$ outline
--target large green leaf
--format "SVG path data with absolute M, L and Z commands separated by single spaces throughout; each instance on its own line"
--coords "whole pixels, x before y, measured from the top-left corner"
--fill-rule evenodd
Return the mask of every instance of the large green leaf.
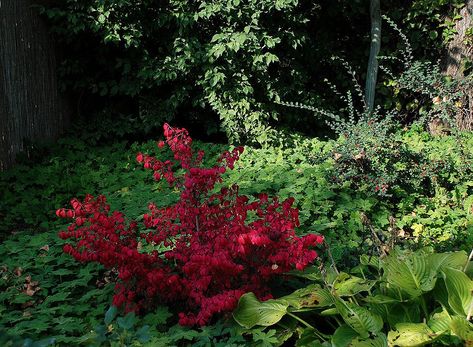
M 336 280 L 334 284 L 334 289 L 339 297 L 348 296 L 352 296 L 364 291 L 370 291 L 372 287 L 378 282 L 374 280 L 366 280 L 362 278 L 358 277 L 342 272 L 338 275 Z
M 375 333 L 379 332 L 382 328 L 383 324 L 383 320 L 379 315 L 368 310 L 367 308 L 358 306 L 358 305 L 346 302 L 342 299 L 336 298 L 335 301 L 335 305 L 346 324 L 347 324 L 354 330 L 363 338 L 367 338 L 369 335 L 369 333 Z
M 360 339 L 362 338 L 357 337 L 350 342 L 349 347 L 388 347 L 388 344 L 386 335 L 382 333 L 380 333 L 376 336 L 371 336 L 365 339 Z
M 333 335 L 331 340 L 332 344 L 333 347 L 345 347 L 349 346 L 350 342 L 359 335 L 358 333 L 349 326 L 347 325 L 342 325 L 336 329 Z
M 386 280 L 390 286 L 394 290 L 398 289 L 409 296 L 411 298 L 415 298 L 426 292 L 430 291 L 434 288 L 437 276 L 437 271 L 432 265 L 427 254 L 395 251 L 383 260 Z
M 296 309 L 308 308 L 323 307 L 327 307 L 333 305 L 334 301 L 332 296 L 328 290 L 323 288 L 317 284 L 313 284 L 304 288 L 296 290 L 296 291 L 279 299 L 285 300 L 288 304 Z
M 311 328 L 304 328 L 300 334 L 295 344 L 296 347 L 330 347 L 331 345 L 326 342 L 320 342 L 319 334 L 313 329 Z
M 239 300 L 238 306 L 233 313 L 233 316 L 236 322 L 242 326 L 247 328 L 251 328 L 256 325 L 266 326 L 270 326 L 280 321 L 283 316 L 287 313 L 287 309 L 289 305 L 285 300 L 268 300 L 261 303 L 254 294 L 250 292 L 243 295 Z
M 452 318 L 451 317 L 445 309 L 441 311 L 433 314 L 427 323 L 429 327 L 433 332 L 438 333 L 444 332 L 450 330 L 450 326 L 452 322 Z
M 437 271 L 442 271 L 446 267 L 458 269 L 462 269 L 465 265 L 468 259 L 468 255 L 463 251 L 456 252 L 438 253 L 429 254 L 429 258 L 433 268 Z
M 419 303 L 401 303 L 396 305 L 390 306 L 388 309 L 388 313 L 387 320 L 390 326 L 393 327 L 399 323 L 408 322 L 416 322 L 420 321 L 421 317 L 421 311 Z
M 374 268 L 378 271 L 381 267 L 381 263 L 382 264 L 379 257 L 375 256 L 361 255 L 360 258 L 360 264 L 362 265 L 375 267 Z
M 448 301 L 448 293 L 445 282 L 443 273 L 442 272 L 442 277 L 437 279 L 436 285 L 433 292 L 435 300 L 437 300 L 443 307 L 447 307 L 449 306 Z
M 469 322 L 463 317 L 455 316 L 456 317 L 452 317 L 451 328 L 453 333 L 465 342 L 465 346 L 469 346 L 473 344 L 473 325 Z
M 452 310 L 457 314 L 462 316 L 466 316 L 472 304 L 473 297 L 472 293 L 473 287 L 473 281 L 462 271 L 446 267 L 443 270 L 445 284 L 448 294 L 448 303 Z
M 363 300 L 365 301 L 372 304 L 395 304 L 400 302 L 398 299 L 390 297 L 385 295 L 377 294 L 378 295 L 368 296 Z
M 354 330 L 347 325 L 343 325 L 336 329 L 331 341 L 333 347 L 387 347 L 387 340 L 386 335 L 382 333 L 378 333 L 377 335 L 372 335 L 366 338 L 361 338 L 359 334 Z
M 437 334 L 430 329 L 425 323 L 400 323 L 396 325 L 396 330 L 388 332 L 388 342 L 390 346 L 409 347 L 423 346 L 431 343 L 441 336 L 441 334 Z

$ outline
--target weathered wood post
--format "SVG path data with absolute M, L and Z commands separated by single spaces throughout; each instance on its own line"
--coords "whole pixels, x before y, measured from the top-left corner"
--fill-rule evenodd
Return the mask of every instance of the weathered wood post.
M 461 19 L 455 22 L 455 29 L 456 33 L 448 45 L 445 59 L 444 60 L 444 73 L 460 80 L 464 78 L 464 71 L 465 63 L 473 61 L 473 46 L 469 32 L 473 27 L 473 0 L 468 0 L 460 11 Z M 473 131 L 473 87 L 468 86 L 462 90 L 461 106 L 459 108 L 455 118 L 458 129 Z
M 0 0 L 0 171 L 10 167 L 14 161 L 17 153 L 25 149 L 25 141 L 35 141 L 54 139 L 62 132 L 69 122 L 69 114 L 65 97 L 59 93 L 57 79 L 55 53 L 46 25 L 39 16 L 38 9 L 34 7 L 34 1 L 28 0 Z

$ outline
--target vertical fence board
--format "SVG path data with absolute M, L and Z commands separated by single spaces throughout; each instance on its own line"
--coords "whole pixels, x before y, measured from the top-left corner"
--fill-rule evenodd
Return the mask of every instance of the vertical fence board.
M 17 154 L 25 149 L 25 141 L 28 142 L 54 139 L 64 130 L 69 121 L 69 114 L 65 98 L 59 92 L 58 87 L 54 46 L 48 34 L 47 28 L 30 0 L 0 0 L 0 171 L 10 167 L 13 163 Z

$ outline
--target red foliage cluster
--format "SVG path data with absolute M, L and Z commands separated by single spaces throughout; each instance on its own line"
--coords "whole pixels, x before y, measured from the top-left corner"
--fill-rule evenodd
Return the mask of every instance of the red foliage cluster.
M 126 310 L 139 310 L 148 307 L 157 301 L 180 304 L 184 312 L 179 314 L 181 325 L 204 325 L 217 313 L 230 311 L 235 307 L 240 296 L 246 292 L 253 291 L 261 298 L 271 298 L 268 286 L 270 279 L 295 268 L 301 271 L 318 256 L 313 248 L 322 242 L 322 236 L 312 234 L 297 238 L 294 228 L 299 225 L 297 209 L 292 207 L 293 199 L 283 201 L 261 194 L 258 199 L 251 199 L 238 193 L 237 185 L 214 192 L 215 185 L 227 168 L 232 169 L 244 149 L 240 147 L 223 153 L 216 166 L 209 168 L 202 167 L 203 151 L 195 153 L 191 147 L 191 139 L 185 129 L 174 129 L 165 124 L 164 131 L 167 145 L 171 148 L 175 159 L 186 172 L 177 178 L 171 161 L 164 161 L 139 153 L 136 160 L 153 171 L 156 179 L 164 178 L 171 185 L 181 189 L 180 200 L 173 206 L 159 208 L 153 204 L 149 204 L 149 213 L 144 215 L 144 223 L 148 231 L 139 233 L 135 221 L 127 224 L 121 212 L 111 212 L 103 196 L 95 198 L 88 195 L 82 203 L 76 199 L 71 200 L 72 210 L 61 209 L 56 212 L 59 217 L 75 219 L 68 229 L 60 233 L 61 238 L 78 240 L 74 245 L 68 244 L 64 246 L 64 251 L 80 261 L 94 261 L 116 270 L 120 280 L 117 284 L 113 304 L 117 306 L 125 306 Z M 142 245 L 161 246 L 159 251 L 142 252 Z M 162 148 L 166 143 L 160 142 L 157 147 Z

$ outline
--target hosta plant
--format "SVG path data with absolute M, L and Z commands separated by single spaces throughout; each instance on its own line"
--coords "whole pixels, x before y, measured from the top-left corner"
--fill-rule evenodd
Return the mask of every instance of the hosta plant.
M 71 200 L 72 209 L 59 209 L 56 214 L 60 217 L 73 219 L 73 223 L 59 236 L 72 242 L 64 246 L 64 251 L 82 262 L 99 262 L 116 273 L 117 281 L 113 305 L 125 307 L 125 311 L 143 311 L 163 302 L 170 303 L 179 308 L 179 322 L 183 325 L 206 325 L 215 314 L 231 311 L 245 292 L 254 292 L 261 299 L 271 298 L 270 281 L 294 269 L 303 270 L 316 259 L 317 254 L 314 248 L 323 242 L 322 236 L 311 234 L 300 237 L 296 236 L 295 229 L 299 224 L 297 208 L 292 207 L 294 200 L 290 198 L 284 201 L 261 194 L 256 199 L 240 195 L 238 185 L 217 189 L 216 184 L 222 183 L 222 176 L 228 168 L 232 170 L 244 148 L 239 147 L 223 153 L 214 167 L 202 167 L 203 151 L 193 152 L 192 141 L 185 129 L 175 129 L 166 124 L 163 129 L 166 140 L 158 143 L 159 149 L 169 145 L 175 160 L 162 161 L 154 157 L 140 153 L 135 158 L 147 169 L 151 169 L 156 180 L 164 179 L 180 192 L 180 200 L 174 205 L 161 208 L 149 203 L 149 212 L 143 216 L 144 228 L 140 229 L 135 221 L 128 221 L 122 212 L 111 212 L 105 198 L 88 196 L 82 201 L 75 199 Z
M 355 346 L 388 346 L 459 345 L 463 343 L 471 344 L 473 340 L 473 326 L 469 321 L 473 312 L 473 281 L 464 271 L 469 260 L 465 252 L 435 253 L 428 248 L 413 252 L 395 249 L 383 258 L 362 256 L 360 264 L 349 273 L 333 270 L 307 275 L 316 282 L 285 297 L 260 302 L 251 292 L 241 297 L 238 306 L 233 315 L 236 321 L 244 327 L 282 325 L 284 330 L 289 326 L 288 319 L 300 324 L 293 330 L 297 340 L 296 346 L 311 346 L 330 345 L 338 347 Z

